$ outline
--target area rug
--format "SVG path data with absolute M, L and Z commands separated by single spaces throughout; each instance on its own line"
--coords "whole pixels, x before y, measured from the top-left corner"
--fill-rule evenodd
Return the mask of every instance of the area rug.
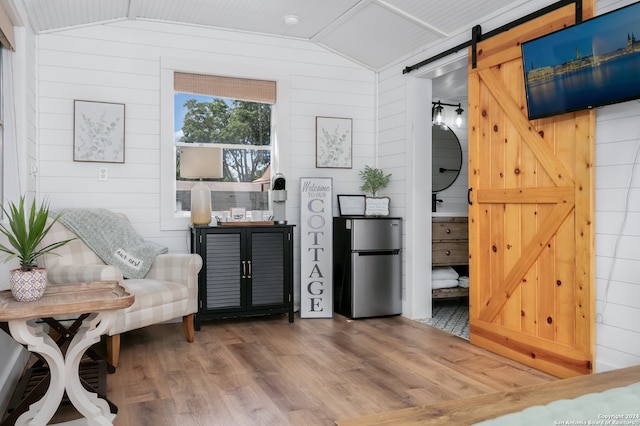
M 434 301 L 433 305 L 432 318 L 418 320 L 418 321 L 432 326 L 467 340 L 469 340 L 469 315 L 468 300 L 465 298 L 456 298 L 454 299 L 449 299 Z

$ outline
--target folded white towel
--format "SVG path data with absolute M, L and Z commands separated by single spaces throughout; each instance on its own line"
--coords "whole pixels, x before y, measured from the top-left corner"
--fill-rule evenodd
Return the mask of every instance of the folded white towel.
M 445 280 L 452 279 L 458 279 L 459 275 L 457 271 L 450 266 L 445 266 L 441 267 L 432 267 L 432 280 L 447 279 Z
M 450 288 L 457 287 L 458 285 L 458 280 L 456 279 L 443 279 L 439 280 L 433 280 L 432 283 L 432 289 L 437 289 Z
M 469 277 L 465 276 L 460 276 L 458 279 L 458 285 L 461 287 L 465 288 L 469 288 Z

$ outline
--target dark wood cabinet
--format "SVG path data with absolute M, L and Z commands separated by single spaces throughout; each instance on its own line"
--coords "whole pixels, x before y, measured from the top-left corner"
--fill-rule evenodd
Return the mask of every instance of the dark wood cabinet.
M 203 267 L 199 274 L 199 308 L 196 317 L 196 329 L 200 329 L 201 321 L 210 319 L 288 313 L 289 322 L 293 322 L 293 226 L 289 225 L 245 226 L 195 226 L 191 228 L 191 252 L 200 254 L 203 260 Z

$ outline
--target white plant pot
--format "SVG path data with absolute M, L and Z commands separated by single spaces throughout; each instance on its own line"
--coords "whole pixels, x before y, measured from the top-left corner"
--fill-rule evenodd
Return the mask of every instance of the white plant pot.
M 10 281 L 10 286 L 13 296 L 17 301 L 26 302 L 35 301 L 41 299 L 45 291 L 47 283 L 47 276 L 45 268 L 35 268 L 30 271 L 23 271 L 19 269 L 11 270 Z

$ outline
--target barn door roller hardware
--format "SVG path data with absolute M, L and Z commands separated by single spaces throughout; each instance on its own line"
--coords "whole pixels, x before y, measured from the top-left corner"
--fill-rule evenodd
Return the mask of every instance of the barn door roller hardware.
M 575 24 L 582 23 L 582 0 L 560 0 L 560 1 L 536 11 L 493 30 L 483 35 L 480 24 L 472 28 L 471 40 L 460 44 L 441 53 L 413 65 L 405 67 L 403 74 L 416 70 L 430 63 L 472 46 L 472 68 L 476 68 L 476 45 L 480 42 L 532 20 L 570 4 L 575 4 Z

